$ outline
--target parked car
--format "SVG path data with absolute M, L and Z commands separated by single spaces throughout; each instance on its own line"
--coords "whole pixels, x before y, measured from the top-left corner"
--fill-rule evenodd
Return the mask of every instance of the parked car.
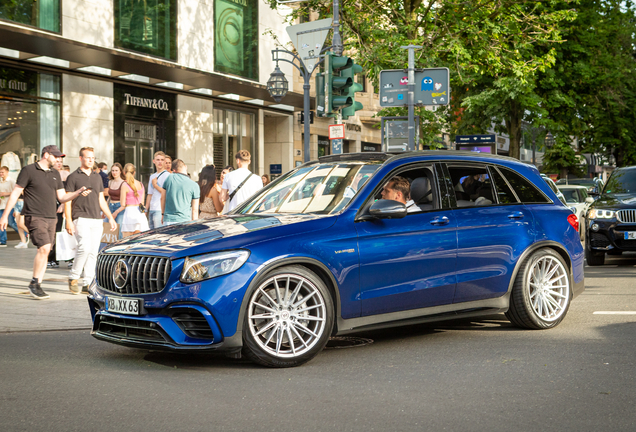
M 562 203 L 567 206 L 567 203 L 565 197 L 557 187 L 555 183 L 551 178 L 546 175 L 542 173 L 541 178 L 547 183 L 550 188 L 557 196 Z
M 572 300 L 584 290 L 584 252 L 579 240 L 577 217 L 559 201 L 535 168 L 511 158 L 464 152 L 430 152 L 400 154 L 366 153 L 327 156 L 293 169 L 257 193 L 228 215 L 160 228 L 124 239 L 106 248 L 98 257 L 96 279 L 90 287 L 89 301 L 93 322 L 92 335 L 98 339 L 135 348 L 178 351 L 222 351 L 233 357 L 244 355 L 259 364 L 274 367 L 290 367 L 308 362 L 324 348 L 331 336 L 402 325 L 504 313 L 515 326 L 528 329 L 549 329 L 561 323 Z M 395 176 L 408 180 L 405 193 L 414 201 L 403 203 L 395 190 L 406 183 Z
M 586 232 L 586 260 L 588 265 L 593 266 L 603 265 L 605 261 L 605 255 L 619 255 L 626 251 L 636 251 L 636 166 L 617 168 L 611 175 L 600 196 L 597 200 L 592 202 L 587 215 Z
M 570 179 L 564 178 L 566 179 L 560 179 L 555 183 L 558 185 L 578 185 L 587 187 L 588 193 L 594 196 L 600 195 L 604 187 L 604 183 L 602 179 L 598 178 L 580 178 Z
M 591 202 L 586 201 L 590 196 L 588 193 L 588 189 L 586 186 L 566 185 L 557 185 L 558 189 L 563 195 L 567 206 L 576 214 L 579 219 L 580 226 L 585 226 L 586 215 Z M 582 241 L 584 240 L 585 230 L 581 228 L 580 232 Z

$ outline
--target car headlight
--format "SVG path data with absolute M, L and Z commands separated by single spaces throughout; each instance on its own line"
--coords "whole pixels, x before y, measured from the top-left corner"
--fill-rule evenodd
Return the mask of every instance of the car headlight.
M 588 219 L 611 219 L 615 217 L 615 213 L 617 213 L 613 210 L 609 210 L 591 209 L 588 214 Z
M 183 270 L 180 278 L 183 283 L 193 283 L 223 275 L 228 274 L 237 270 L 245 263 L 251 252 L 244 250 L 235 250 L 237 251 L 218 252 L 191 257 L 185 259 Z

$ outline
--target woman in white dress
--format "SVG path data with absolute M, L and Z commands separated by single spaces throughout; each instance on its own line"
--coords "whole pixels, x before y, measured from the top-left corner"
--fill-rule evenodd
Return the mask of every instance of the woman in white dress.
M 139 206 L 144 200 L 144 186 L 134 178 L 136 169 L 133 164 L 127 163 L 124 168 L 124 182 L 121 186 L 120 193 L 120 199 L 121 207 L 112 214 L 116 218 L 119 213 L 123 211 L 124 213 L 121 225 L 122 238 L 145 231 L 149 229 L 148 221 L 144 213 L 141 212 Z

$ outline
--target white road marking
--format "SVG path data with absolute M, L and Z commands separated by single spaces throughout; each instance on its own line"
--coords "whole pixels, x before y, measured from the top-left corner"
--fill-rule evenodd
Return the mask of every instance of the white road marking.
M 636 315 L 636 311 L 596 311 L 592 314 L 599 315 Z

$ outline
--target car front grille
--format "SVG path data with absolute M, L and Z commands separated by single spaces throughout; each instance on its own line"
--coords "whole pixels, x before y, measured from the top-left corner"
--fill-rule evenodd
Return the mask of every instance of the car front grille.
M 617 213 L 617 218 L 619 222 L 624 223 L 636 223 L 636 210 L 628 209 L 630 210 L 619 210 Z
M 193 338 L 206 339 L 214 339 L 213 333 L 205 317 L 197 309 L 186 308 L 188 309 L 178 309 L 178 312 L 172 313 L 172 318 L 186 335 Z
M 98 285 L 104 289 L 111 292 L 121 294 L 142 294 L 157 293 L 164 289 L 168 281 L 172 268 L 170 258 L 135 255 L 100 254 L 97 260 L 96 277 Z M 114 284 L 113 275 L 116 263 L 120 260 L 123 260 L 127 262 L 129 270 L 127 281 L 124 287 L 119 288 Z
M 165 336 L 159 331 L 157 325 L 151 322 L 129 318 L 123 318 L 113 317 L 106 315 L 98 315 L 99 322 L 97 328 L 98 333 L 113 337 L 131 339 L 144 342 L 152 342 L 169 343 Z
M 610 242 L 606 235 L 601 233 L 591 233 L 590 242 L 591 240 L 591 246 L 594 247 L 608 247 L 610 244 Z

